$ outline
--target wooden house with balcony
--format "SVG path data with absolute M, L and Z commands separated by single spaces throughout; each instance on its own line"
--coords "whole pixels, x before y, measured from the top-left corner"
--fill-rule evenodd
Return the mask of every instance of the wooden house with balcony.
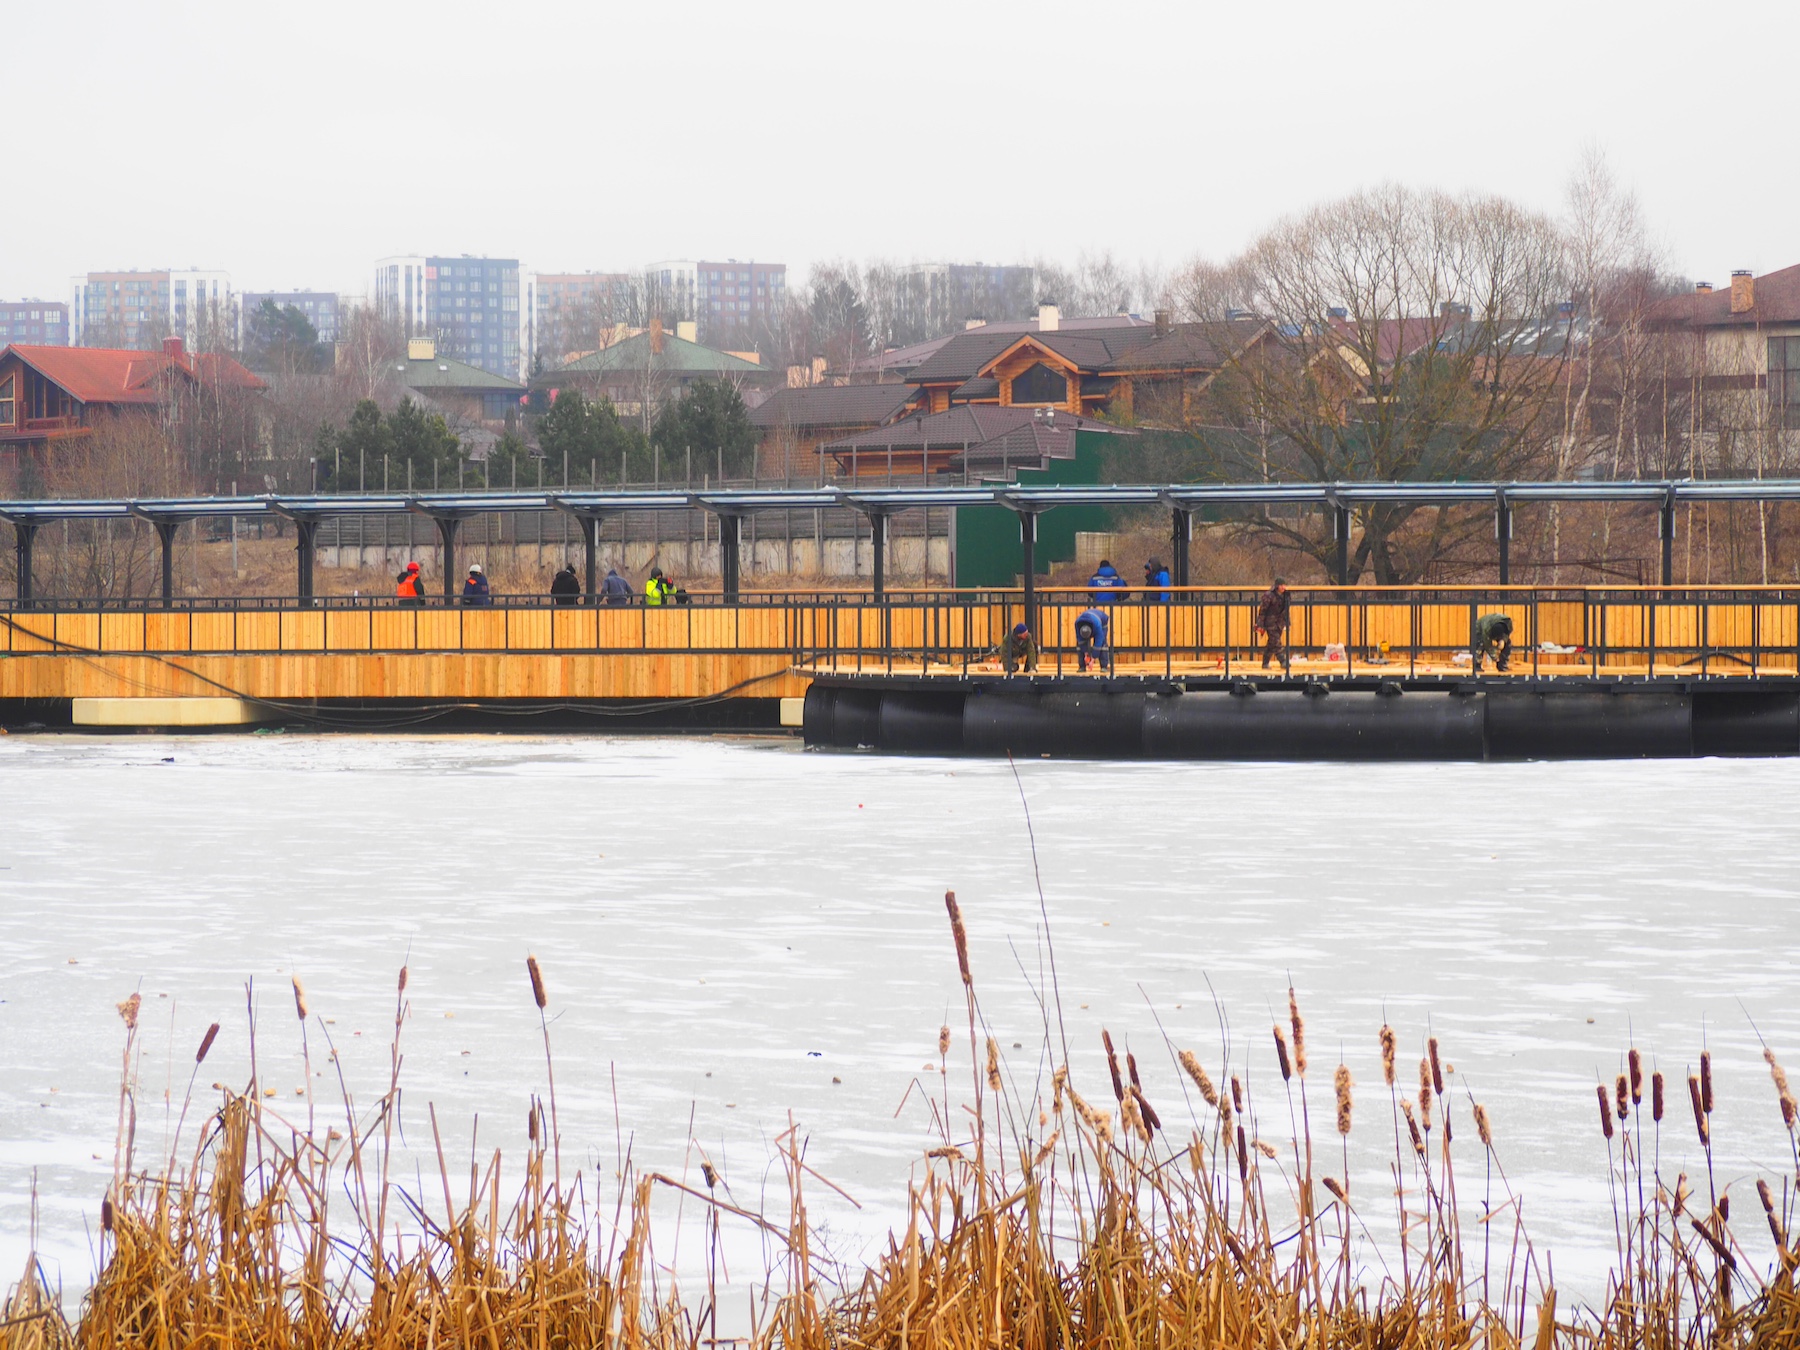
M 152 416 L 195 389 L 230 388 L 259 391 L 265 384 L 236 360 L 218 353 L 186 353 L 182 339 L 171 336 L 155 351 L 15 345 L 0 349 L 0 465 L 16 464 L 21 455 L 41 454 L 56 443 L 86 437 L 104 417 Z

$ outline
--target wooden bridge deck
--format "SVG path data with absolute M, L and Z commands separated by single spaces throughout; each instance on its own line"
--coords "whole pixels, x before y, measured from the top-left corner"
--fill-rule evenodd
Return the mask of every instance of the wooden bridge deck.
M 893 594 L 881 605 L 862 597 L 759 595 L 737 605 L 702 603 L 665 609 L 569 607 L 500 603 L 488 608 L 305 605 L 270 601 L 210 602 L 190 608 L 0 607 L 0 699 L 205 695 L 228 691 L 253 698 L 354 700 L 679 699 L 731 696 L 773 698 L 799 695 L 814 675 L 828 671 L 947 676 L 1000 673 L 994 647 L 1025 611 L 1022 593 Z M 1515 622 L 1514 674 L 1521 676 L 1794 677 L 1800 669 L 1800 590 L 1773 588 L 1456 589 L 1295 588 L 1289 642 L 1299 675 L 1460 676 L 1470 668 L 1456 662 L 1478 613 L 1508 612 Z M 1254 590 L 1178 590 L 1169 602 L 1110 604 L 1115 673 L 1226 678 L 1260 673 Z M 1074 621 L 1090 602 L 1081 592 L 1036 597 L 1041 674 L 1076 673 Z

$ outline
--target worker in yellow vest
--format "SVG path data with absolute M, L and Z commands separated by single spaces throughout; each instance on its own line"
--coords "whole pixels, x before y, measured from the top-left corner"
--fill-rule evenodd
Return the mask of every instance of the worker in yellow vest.
M 648 606 L 662 606 L 671 602 L 676 590 L 675 586 L 667 580 L 661 568 L 653 567 L 644 589 L 644 603 Z

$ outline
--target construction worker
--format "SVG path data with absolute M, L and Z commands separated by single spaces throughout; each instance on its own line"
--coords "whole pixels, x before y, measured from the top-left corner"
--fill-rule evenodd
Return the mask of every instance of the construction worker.
M 653 567 L 650 576 L 645 585 L 644 602 L 647 606 L 663 606 L 672 602 L 677 589 L 673 583 L 668 580 L 660 567 Z
M 1076 639 L 1079 671 L 1085 671 L 1091 658 L 1101 670 L 1111 671 L 1112 655 L 1109 639 L 1110 616 L 1098 608 L 1089 608 L 1076 618 L 1074 628 Z
M 479 606 L 492 605 L 491 588 L 480 564 L 470 564 L 462 591 L 462 603 L 466 606 Z
M 582 593 L 582 586 L 572 561 L 554 575 L 550 587 L 550 594 L 555 605 L 576 605 Z
M 1021 622 L 1016 624 L 1003 640 L 999 649 L 1005 672 L 1010 675 L 1022 665 L 1028 673 L 1037 669 L 1038 654 L 1037 645 L 1027 624 Z
M 1123 579 L 1109 560 L 1103 559 L 1088 584 L 1090 589 L 1089 598 L 1092 605 L 1126 600 L 1128 596 Z
M 1153 557 L 1144 563 L 1145 583 L 1144 601 L 1159 600 L 1166 603 L 1172 599 L 1171 591 L 1158 588 L 1171 586 L 1172 582 L 1171 574 L 1159 558 Z
M 1510 616 L 1500 613 L 1490 613 L 1479 616 L 1475 621 L 1474 636 L 1471 648 L 1473 670 L 1477 673 L 1481 672 L 1485 658 L 1490 655 L 1494 657 L 1497 671 L 1504 673 L 1509 669 L 1512 646 L 1513 621 Z
M 1269 668 L 1271 659 L 1278 659 L 1285 673 L 1290 667 L 1284 639 L 1289 622 L 1290 597 L 1285 581 L 1277 577 L 1259 601 L 1255 627 L 1265 638 L 1262 666 L 1265 670 Z
M 425 592 L 423 586 L 421 566 L 417 561 L 410 561 L 397 578 L 396 596 L 400 605 L 410 607 L 423 607 Z
M 619 574 L 615 568 L 609 568 L 606 577 L 602 580 L 601 592 L 607 605 L 615 606 L 629 604 L 634 593 L 629 582 Z

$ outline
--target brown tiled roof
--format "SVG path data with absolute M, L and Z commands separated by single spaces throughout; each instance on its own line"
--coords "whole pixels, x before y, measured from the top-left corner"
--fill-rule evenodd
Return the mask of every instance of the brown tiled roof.
M 1168 333 L 1135 346 L 1101 368 L 1103 373 L 1124 373 L 1140 370 L 1217 370 L 1267 328 L 1266 321 L 1259 319 L 1235 319 L 1175 325 Z
M 264 383 L 231 357 L 211 353 L 170 356 L 161 351 L 149 351 L 32 345 L 13 345 L 0 352 L 1 357 L 10 352 L 83 404 L 155 404 L 159 398 L 158 377 L 173 368 L 203 384 L 234 386 L 249 389 L 264 388 Z
M 977 376 L 966 381 L 952 390 L 949 397 L 953 401 L 967 402 L 976 400 L 999 399 L 999 383 L 997 378 Z
M 1156 339 L 1153 325 L 1140 325 L 1107 329 L 1018 333 L 994 333 L 978 328 L 953 337 L 940 352 L 919 366 L 909 378 L 914 383 L 937 383 L 968 380 L 985 370 L 996 358 L 1025 339 L 1035 342 L 1085 371 L 1098 371 L 1111 365 L 1131 351 Z
M 905 375 L 913 371 L 956 339 L 979 334 L 1017 336 L 1038 331 L 1038 319 L 1034 317 L 1026 320 L 996 321 L 905 347 L 888 350 L 853 362 L 848 368 L 848 373 L 859 374 L 894 372 Z M 1115 315 L 1090 318 L 1062 318 L 1057 332 L 1081 332 L 1127 328 L 1150 328 L 1151 322 L 1134 315 Z
M 1668 298 L 1651 307 L 1649 320 L 1653 325 L 1683 327 L 1750 326 L 1800 322 L 1800 265 L 1795 265 L 1753 278 L 1753 307 L 1739 313 L 1732 313 L 1729 285 L 1720 286 L 1709 293 L 1691 292 Z
M 750 422 L 757 427 L 814 428 L 879 426 L 899 415 L 919 393 L 907 384 L 865 384 L 779 389 L 750 413 Z

